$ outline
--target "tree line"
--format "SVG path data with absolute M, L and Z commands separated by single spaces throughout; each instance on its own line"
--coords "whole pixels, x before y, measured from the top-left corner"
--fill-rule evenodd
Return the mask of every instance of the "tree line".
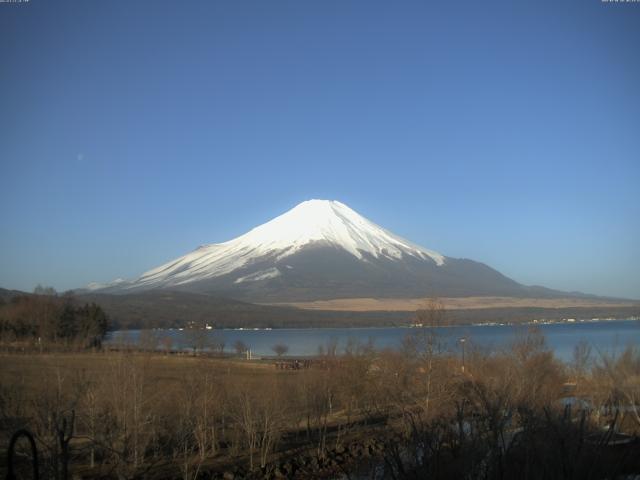
M 0 302 L 0 342 L 7 345 L 15 344 L 20 346 L 41 347 L 59 346 L 80 348 L 99 347 L 108 329 L 109 319 L 101 307 L 94 303 L 80 304 L 72 294 L 57 295 L 54 289 L 37 286 L 33 294 L 15 296 L 6 301 Z

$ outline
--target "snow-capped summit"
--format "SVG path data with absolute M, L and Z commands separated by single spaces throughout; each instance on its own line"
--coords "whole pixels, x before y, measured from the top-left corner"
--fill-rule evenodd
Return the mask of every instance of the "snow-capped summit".
M 437 265 L 443 265 L 445 257 L 437 253 L 418 246 L 391 233 L 365 218 L 341 202 L 325 200 L 309 200 L 299 204 L 287 212 L 237 238 L 224 243 L 205 245 L 186 255 L 145 273 L 131 287 L 150 286 L 175 286 L 224 275 L 252 264 L 266 256 L 275 257 L 279 262 L 306 247 L 314 245 L 330 245 L 344 250 L 358 259 L 363 260 L 367 254 L 375 258 L 384 257 L 399 259 L 405 254 L 421 259 L 430 259 Z M 239 276 L 234 283 L 250 280 L 262 280 L 278 276 L 281 271 L 273 268 L 257 275 Z
M 285 213 L 232 240 L 222 243 L 204 245 L 181 257 L 148 271 L 133 281 L 107 284 L 102 291 L 120 293 L 152 289 L 177 289 L 208 293 L 217 293 L 255 300 L 267 298 L 280 300 L 333 298 L 349 296 L 385 296 L 506 294 L 520 285 L 486 266 L 472 261 L 449 258 L 399 237 L 362 216 L 341 202 L 325 200 L 309 200 L 301 203 Z M 89 288 L 100 290 L 100 284 L 94 284 Z M 501 288 L 494 288 L 497 281 Z
M 324 241 L 344 249 L 358 258 L 362 258 L 364 253 L 369 253 L 375 257 L 384 256 L 399 258 L 404 254 L 425 258 L 430 257 L 440 266 L 444 261 L 444 257 L 438 253 L 420 247 L 391 233 L 365 218 L 341 202 L 325 200 L 310 200 L 301 203 L 287 212 L 264 224 L 253 229 L 246 234 L 222 245 L 233 246 L 241 245 L 264 252 L 280 250 L 282 258 L 313 242 Z

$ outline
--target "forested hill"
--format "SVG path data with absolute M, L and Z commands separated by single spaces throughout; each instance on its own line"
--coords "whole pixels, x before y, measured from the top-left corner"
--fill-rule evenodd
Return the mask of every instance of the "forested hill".
M 29 331 L 34 335 L 48 324 L 57 325 L 60 321 L 60 315 L 66 307 L 67 319 L 73 310 L 78 314 L 78 320 L 83 314 L 80 309 L 94 305 L 100 308 L 100 319 L 103 313 L 107 319 L 109 329 L 179 328 L 191 325 L 212 325 L 217 328 L 284 328 L 392 326 L 405 326 L 415 322 L 415 311 L 367 311 L 363 312 L 345 311 L 306 310 L 290 307 L 253 304 L 228 298 L 184 292 L 162 291 L 150 291 L 127 295 L 93 294 L 69 295 L 39 295 L 12 290 L 0 289 L 0 329 Z M 556 308 L 527 307 L 483 308 L 448 310 L 446 315 L 448 323 L 455 324 L 488 323 L 525 323 L 536 319 L 561 320 L 565 318 L 627 318 L 640 316 L 640 305 L 623 307 L 614 305 L 609 307 L 578 307 Z M 46 329 L 52 332 L 59 330 L 48 325 Z M 48 316 L 41 316 L 43 311 L 49 312 Z
M 260 328 L 307 327 L 331 327 L 405 324 L 411 321 L 412 312 L 346 312 L 312 311 L 288 307 L 280 307 L 248 303 L 228 298 L 184 292 L 164 291 L 148 291 L 135 294 L 124 295 L 94 294 L 80 295 L 83 302 L 94 302 L 102 306 L 110 317 L 113 328 L 170 328 L 183 327 L 190 323 L 213 325 L 218 328 L 255 327 Z
M 184 327 L 190 322 L 213 325 L 217 328 L 274 328 L 394 326 L 404 326 L 415 322 L 415 312 L 401 311 L 369 311 L 365 312 L 306 310 L 289 307 L 271 306 L 241 302 L 233 299 L 183 292 L 149 291 L 136 294 L 123 295 L 91 294 L 78 297 L 84 302 L 94 302 L 103 307 L 109 316 L 113 328 L 151 328 Z M 640 315 L 640 304 L 632 307 L 579 307 L 557 308 L 522 307 L 448 310 L 446 316 L 451 324 L 462 324 L 496 322 L 505 323 L 521 323 L 543 318 L 550 320 L 560 320 L 564 318 L 627 318 Z

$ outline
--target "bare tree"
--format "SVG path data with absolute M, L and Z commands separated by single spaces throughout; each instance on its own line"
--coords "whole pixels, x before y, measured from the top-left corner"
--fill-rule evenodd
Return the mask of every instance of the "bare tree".
M 289 351 L 289 347 L 284 344 L 280 343 L 272 346 L 272 349 L 277 356 L 280 357 L 284 355 Z
M 243 341 L 239 340 L 237 340 L 234 344 L 234 349 L 237 354 L 241 356 L 244 356 L 248 349 L 248 347 Z
M 327 341 L 326 345 L 322 345 L 322 344 L 318 346 L 318 357 L 329 357 L 331 358 L 336 357 L 338 349 L 338 340 L 336 337 L 332 337 Z
M 515 340 L 512 344 L 505 360 L 514 372 L 512 380 L 512 387 L 516 396 L 516 401 L 520 409 L 539 409 L 560 397 L 562 386 L 566 381 L 563 368 L 554 357 L 553 353 L 547 345 L 545 337 L 539 329 L 534 327 L 525 330 L 518 333 Z
M 147 329 L 141 331 L 138 339 L 138 344 L 139 348 L 145 351 L 151 351 L 151 352 L 156 350 L 160 341 L 159 335 L 156 331 Z
M 65 480 L 69 477 L 68 472 L 71 455 L 71 440 L 75 438 L 76 420 L 76 413 L 87 386 L 87 379 L 82 375 L 77 375 L 70 378 L 57 365 L 54 369 L 54 375 L 44 378 L 43 390 L 30 402 L 32 411 L 31 422 L 35 435 L 45 454 L 45 464 L 47 476 L 57 480 Z
M 106 427 L 109 432 L 106 440 L 108 449 L 111 455 L 111 461 L 119 475 L 130 476 L 145 462 L 149 466 L 147 455 L 149 447 L 157 436 L 156 426 L 157 418 L 157 412 L 155 408 L 156 395 L 149 374 L 149 357 L 140 358 L 130 354 L 123 354 L 110 361 L 106 387 L 108 392 L 105 399 L 109 413 Z
M 160 343 L 165 353 L 166 354 L 170 353 L 172 349 L 173 345 L 173 340 L 170 336 L 166 336 L 160 339 Z
M 421 386 L 414 391 L 420 398 L 415 400 L 420 406 L 422 410 L 420 414 L 428 418 L 431 413 L 432 402 L 433 398 L 445 393 L 442 387 L 446 384 L 443 370 L 437 367 L 444 365 L 441 356 L 444 350 L 444 345 L 439 328 L 446 325 L 447 317 L 444 305 L 438 298 L 431 298 L 426 303 L 423 308 L 416 311 L 415 329 L 414 327 L 403 341 L 403 350 L 411 363 L 416 386 Z
M 255 401 L 249 389 L 245 387 L 239 390 L 234 396 L 232 404 L 232 414 L 236 422 L 240 427 L 243 433 L 247 450 L 249 454 L 249 467 L 252 471 L 254 467 L 254 456 L 258 443 L 258 424 Z
M 587 341 L 582 340 L 574 347 L 573 356 L 572 360 L 571 365 L 577 377 L 583 376 L 590 366 L 592 361 L 591 355 L 592 351 L 591 345 Z
M 197 355 L 198 351 L 202 351 L 209 347 L 210 347 L 211 343 L 209 333 L 206 329 L 194 327 L 195 328 L 189 328 L 183 331 L 183 340 L 192 350 L 194 355 Z
M 226 344 L 225 339 L 221 332 L 215 332 L 210 338 L 210 343 L 211 347 L 216 353 L 220 355 L 224 355 L 224 351 Z
M 89 450 L 89 462 L 90 468 L 95 468 L 96 447 L 98 440 L 99 423 L 101 415 L 100 398 L 100 394 L 99 387 L 96 382 L 90 382 L 87 386 L 83 399 L 83 413 L 80 417 L 80 421 L 82 422 L 88 437 L 90 443 Z
M 181 387 L 177 396 L 180 406 L 175 429 L 176 443 L 174 449 L 176 457 L 180 459 L 183 480 L 197 479 L 202 464 L 208 456 L 216 452 L 216 422 L 219 416 L 219 397 L 218 392 L 221 387 L 221 382 L 216 381 L 205 363 L 200 362 L 181 380 Z
M 607 397 L 604 403 L 614 410 L 620 410 L 627 414 L 640 428 L 640 349 L 636 346 L 628 346 L 622 354 L 618 356 L 603 354 L 594 369 L 595 382 Z
M 260 455 L 260 466 L 264 468 L 266 465 L 268 456 L 275 448 L 280 438 L 281 433 L 284 427 L 284 399 L 278 385 L 272 382 L 268 389 L 262 392 L 263 393 L 259 398 L 259 409 L 260 431 L 259 435 Z
M 326 451 L 329 420 L 334 410 L 337 390 L 335 372 L 336 365 L 328 362 L 326 368 L 305 370 L 298 379 L 296 386 L 298 390 L 298 398 L 308 440 L 313 442 L 318 456 L 324 456 Z

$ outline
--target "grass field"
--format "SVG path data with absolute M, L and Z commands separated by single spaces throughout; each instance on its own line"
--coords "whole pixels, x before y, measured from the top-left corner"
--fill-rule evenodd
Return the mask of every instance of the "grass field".
M 588 308 L 601 307 L 631 307 L 638 306 L 640 302 L 595 299 L 561 298 L 548 299 L 538 298 L 488 297 L 444 297 L 439 299 L 447 310 L 506 308 L 523 308 L 527 307 L 548 308 L 554 309 L 580 307 Z M 349 298 L 345 299 L 324 300 L 305 302 L 279 303 L 271 305 L 291 306 L 307 310 L 344 311 L 364 312 L 369 311 L 404 311 L 411 312 L 424 307 L 430 298 Z
M 53 378 L 59 374 L 67 378 L 80 375 L 95 379 L 102 377 L 113 368 L 113 364 L 121 359 L 123 354 L 114 352 L 103 353 L 74 353 L 30 354 L 21 355 L 15 354 L 0 354 L 0 382 L 3 386 L 17 385 L 36 391 L 43 387 L 43 380 Z M 138 354 L 127 354 L 128 361 L 142 363 L 147 367 L 145 372 L 148 376 L 147 380 L 160 389 L 166 389 L 180 381 L 195 370 L 205 369 L 214 376 L 228 375 L 240 381 L 287 373 L 274 370 L 273 362 L 252 361 L 223 358 L 197 357 L 186 355 L 167 355 L 142 353 Z
M 469 350 L 465 366 L 457 356 L 429 353 L 434 338 L 421 334 L 403 352 L 358 350 L 342 356 L 328 356 L 301 370 L 277 370 L 272 362 L 198 356 L 127 352 L 0 353 L 0 450 L 6 452 L 11 434 L 25 427 L 37 438 L 42 478 L 147 478 L 151 480 L 247 478 L 266 480 L 277 478 L 369 478 L 352 476 L 361 468 L 366 473 L 397 460 L 399 450 L 408 473 L 393 478 L 478 478 L 474 475 L 457 475 L 461 464 L 480 458 L 494 459 L 503 447 L 499 439 L 512 434 L 514 428 L 527 429 L 524 443 L 509 451 L 511 473 L 483 478 L 521 478 L 521 459 L 533 456 L 526 468 L 534 472 L 542 465 L 560 465 L 569 460 L 576 471 L 586 471 L 571 478 L 606 478 L 598 472 L 638 472 L 639 465 L 625 450 L 604 448 L 603 425 L 616 424 L 622 433 L 637 434 L 638 375 L 639 357 L 636 349 L 608 362 L 606 368 L 585 363 L 571 367 L 557 362 L 547 349 L 539 333 L 531 332 L 497 356 Z M 559 401 L 571 384 L 571 395 L 584 399 L 599 414 L 566 411 Z M 426 474 L 422 460 L 425 440 L 431 442 L 429 454 L 448 469 L 440 477 Z M 556 453 L 572 441 L 569 452 L 585 450 L 581 455 L 566 455 L 560 464 Z M 29 453 L 22 449 L 17 467 L 27 473 Z M 513 421 L 490 424 L 496 413 L 504 410 Z M 473 426 L 467 433 L 449 428 L 461 419 Z M 472 473 L 478 468 L 500 471 L 499 466 L 484 463 L 469 468 Z M 0 478 L 4 478 L 9 466 L 4 455 L 0 459 Z M 620 417 L 609 407 L 614 400 L 623 413 Z M 598 456 L 602 459 L 594 467 L 585 460 Z M 415 460 L 406 455 L 418 451 Z M 598 442 L 587 443 L 594 435 Z
M 109 416 L 122 416 L 132 422 L 131 410 L 136 389 L 142 394 L 140 407 L 153 412 L 154 421 L 164 418 L 168 421 L 184 418 L 189 408 L 197 408 L 197 402 L 190 407 L 184 405 L 202 398 L 204 377 L 209 377 L 211 394 L 214 398 L 222 392 L 245 391 L 264 392 L 266 386 L 278 383 L 287 391 L 295 380 L 296 372 L 276 370 L 272 362 L 198 356 L 108 352 L 77 352 L 43 354 L 0 354 L 0 450 L 6 453 L 11 435 L 19 428 L 25 428 L 47 438 L 43 424 L 53 415 L 62 413 L 68 417 L 71 408 L 76 409 L 76 425 L 71 447 L 74 452 L 70 462 L 74 472 L 95 476 L 112 475 L 112 467 L 102 465 L 90 470 L 86 456 L 87 440 L 86 414 L 88 410 L 86 388 L 94 388 L 97 404 L 102 406 L 118 404 L 117 396 L 126 402 L 119 409 L 111 411 Z M 146 464 L 150 478 L 174 478 L 180 475 L 178 467 L 179 463 L 172 454 Z M 226 464 L 245 461 L 242 452 L 230 456 L 221 454 L 202 460 L 202 468 L 224 469 Z M 0 479 L 6 472 L 5 455 L 0 459 Z M 46 448 L 39 454 L 50 455 Z

